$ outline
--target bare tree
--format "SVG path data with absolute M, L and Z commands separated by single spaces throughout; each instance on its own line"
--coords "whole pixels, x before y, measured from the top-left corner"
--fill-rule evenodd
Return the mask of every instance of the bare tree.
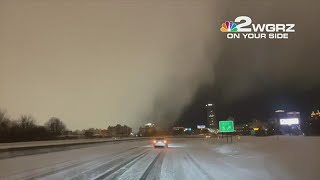
M 9 135 L 10 125 L 10 121 L 8 117 L 7 119 L 6 112 L 6 111 L 0 109 L 0 138 L 3 138 L 8 136 Z
M 94 128 L 89 128 L 91 129 L 85 130 L 85 135 L 84 133 L 85 137 L 88 137 L 89 138 L 94 136 Z
M 0 123 L 6 116 L 6 111 L 5 111 L 1 109 L 0 110 Z
M 36 127 L 36 125 L 35 121 L 33 117 L 29 115 L 23 115 L 19 118 L 18 122 L 18 126 L 21 128 L 26 129 L 30 129 Z
M 51 118 L 50 118 L 48 122 L 45 123 L 45 127 L 51 132 L 56 135 L 61 135 L 63 131 L 67 130 L 66 129 L 66 126 L 59 118 L 53 117 Z
M 10 122 L 11 121 L 7 118 L 6 114 L 6 111 L 0 109 L 0 127 L 7 126 L 9 126 Z

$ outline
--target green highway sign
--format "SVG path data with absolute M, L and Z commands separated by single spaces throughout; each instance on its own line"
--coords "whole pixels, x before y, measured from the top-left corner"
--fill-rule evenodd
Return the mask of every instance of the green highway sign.
M 219 128 L 220 132 L 234 132 L 234 122 L 232 121 L 219 121 Z

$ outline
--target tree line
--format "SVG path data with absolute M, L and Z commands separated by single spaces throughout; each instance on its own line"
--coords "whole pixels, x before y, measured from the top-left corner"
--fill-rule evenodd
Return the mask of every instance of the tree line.
M 16 119 L 12 119 L 7 116 L 6 111 L 0 109 L 0 142 L 11 142 L 28 141 L 43 140 L 47 140 L 54 139 L 65 131 L 67 130 L 66 126 L 59 118 L 53 117 L 48 120 L 44 125 L 37 125 L 35 120 L 32 116 L 28 115 L 23 115 Z

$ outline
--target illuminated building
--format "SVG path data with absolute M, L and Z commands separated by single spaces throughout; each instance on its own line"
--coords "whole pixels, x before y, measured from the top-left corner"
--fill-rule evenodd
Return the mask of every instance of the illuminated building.
M 300 116 L 300 112 L 287 112 L 285 117 L 280 118 L 280 122 L 279 120 L 280 126 L 280 131 L 283 133 L 281 134 L 297 135 L 301 135 L 302 133 L 300 125 L 301 118 Z
M 278 109 L 280 110 L 276 110 L 274 113 L 273 117 L 269 119 L 268 118 L 268 122 L 274 130 L 275 132 L 275 134 L 281 134 L 280 129 L 280 119 L 286 118 L 287 116 L 286 112 L 284 111 L 286 110 Z
M 271 127 L 275 129 L 275 134 L 281 134 L 298 135 L 302 134 L 301 128 L 300 125 L 301 118 L 300 116 L 300 112 L 294 112 L 296 111 L 291 112 L 287 112 L 284 110 L 276 110 L 275 113 L 274 117 L 267 121 L 271 125 Z
M 126 125 L 122 126 L 119 124 L 115 125 L 117 126 L 109 126 L 107 130 L 107 132 L 108 136 L 117 137 L 126 137 L 130 135 L 132 131 L 132 128 L 131 128 L 127 126 Z
M 287 118 L 296 118 L 300 119 L 300 112 L 287 112 Z
M 320 135 L 320 112 L 319 110 L 315 110 L 311 112 L 311 118 L 307 119 L 304 124 L 305 126 L 305 135 Z
M 320 111 L 318 110 L 316 111 L 312 111 L 311 115 L 311 119 L 314 120 L 320 119 Z
M 278 121 L 278 123 L 281 118 L 286 118 L 287 117 L 287 113 L 283 110 L 277 110 L 275 111 L 276 117 Z
M 145 127 L 140 127 L 139 130 L 138 135 L 141 136 L 154 136 L 156 133 L 156 129 L 155 125 L 151 123 L 148 123 L 143 126 Z
M 208 127 L 212 129 L 216 129 L 218 128 L 216 120 L 215 108 L 214 104 L 210 104 L 210 103 L 206 105 L 207 113 L 207 119 Z

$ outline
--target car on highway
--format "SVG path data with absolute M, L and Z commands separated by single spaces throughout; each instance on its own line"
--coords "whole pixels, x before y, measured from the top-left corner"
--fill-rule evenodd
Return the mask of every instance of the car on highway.
M 153 140 L 153 147 L 155 148 L 159 147 L 168 148 L 168 140 L 165 138 L 157 138 Z
M 205 137 L 206 139 L 211 138 L 211 135 L 206 135 Z

